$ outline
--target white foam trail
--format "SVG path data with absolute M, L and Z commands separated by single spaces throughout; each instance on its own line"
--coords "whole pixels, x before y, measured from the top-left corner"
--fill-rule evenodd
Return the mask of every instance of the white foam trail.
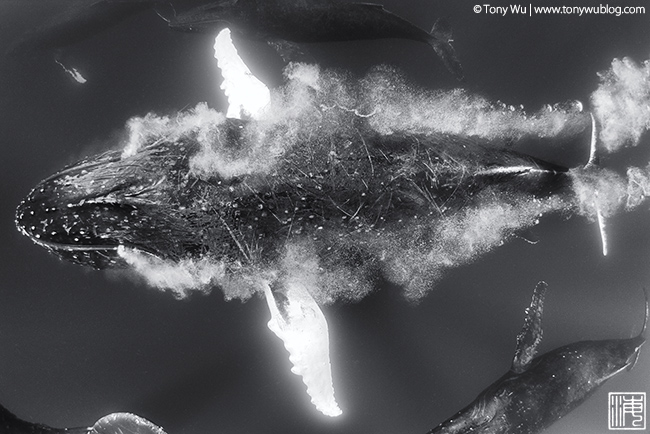
M 575 205 L 577 213 L 597 222 L 601 236 L 602 247 L 604 256 L 608 255 L 608 238 L 606 232 L 606 223 L 608 218 L 623 210 L 630 211 L 642 204 L 650 194 L 650 164 L 644 169 L 637 167 L 628 167 L 627 176 L 624 177 L 612 171 L 592 166 L 574 169 L 570 173 L 573 183 L 573 188 L 577 201 Z
M 224 278 L 225 270 L 225 265 L 214 261 L 206 257 L 196 260 L 187 259 L 178 262 L 166 261 L 141 251 L 120 245 L 117 250 L 118 255 L 122 258 L 141 276 L 146 280 L 149 285 L 162 290 L 169 290 L 177 298 L 186 298 L 190 292 L 199 291 L 206 293 L 211 290 L 211 285 Z
M 627 171 L 628 182 L 626 194 L 627 194 L 626 207 L 627 211 L 633 209 L 640 205 L 650 194 L 650 163 L 644 170 L 637 167 L 630 167 Z
M 228 99 L 229 104 L 226 115 L 229 118 L 255 117 L 270 101 L 270 91 L 260 80 L 255 77 L 239 55 L 232 41 L 230 29 L 225 28 L 216 36 L 214 47 L 217 62 L 224 80 L 221 87 Z
M 361 82 L 361 89 L 359 93 L 363 97 L 359 106 L 366 113 L 377 113 L 368 121 L 379 133 L 386 134 L 401 132 L 406 133 L 425 134 L 434 132 L 482 137 L 489 139 L 519 139 L 527 137 L 572 137 L 580 133 L 588 124 L 588 118 L 584 112 L 582 102 L 576 101 L 558 104 L 548 104 L 533 112 L 527 112 L 523 106 L 491 101 L 486 98 L 461 89 L 449 91 L 436 91 L 417 89 L 407 84 L 401 75 L 386 67 L 378 67 Z
M 294 374 L 301 376 L 314 406 L 325 415 L 333 417 L 341 415 L 342 412 L 335 400 L 329 353 L 329 338 L 327 322 L 320 308 L 303 283 L 296 279 L 284 280 L 281 298 L 276 299 L 268 284 L 264 286 L 264 292 L 271 316 L 268 326 L 283 342 L 289 354 L 289 358 L 293 366 L 291 370 Z
M 183 137 L 190 137 L 198 141 L 205 146 L 210 146 L 216 141 L 219 128 L 226 120 L 224 115 L 208 107 L 206 103 L 199 103 L 190 111 L 178 113 L 173 116 L 160 116 L 151 112 L 143 117 L 134 117 L 128 120 L 126 126 L 127 136 L 122 145 L 123 149 L 122 158 L 127 158 L 134 155 L 145 145 L 149 145 L 158 140 L 165 140 L 173 142 Z
M 614 215 L 621 210 L 627 196 L 627 183 L 624 177 L 610 170 L 590 167 L 572 169 L 570 172 L 573 190 L 577 200 L 576 206 L 578 214 L 588 217 L 591 221 L 596 221 L 599 219 L 598 215 L 600 212 L 600 218 L 608 218 Z
M 571 205 L 556 197 L 539 200 L 526 197 L 513 198 L 511 202 L 496 200 L 488 195 L 476 204 L 446 218 L 436 221 L 405 222 L 404 233 L 397 233 L 377 241 L 377 248 L 392 253 L 385 261 L 385 271 L 390 280 L 403 287 L 408 298 L 415 301 L 420 299 L 428 293 L 446 270 L 470 263 L 482 255 L 505 243 L 516 231 L 537 225 L 544 214 L 570 209 Z

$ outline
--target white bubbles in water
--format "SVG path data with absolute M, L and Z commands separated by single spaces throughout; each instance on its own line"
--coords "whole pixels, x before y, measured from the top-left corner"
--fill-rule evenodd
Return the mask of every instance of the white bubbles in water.
M 206 257 L 197 260 L 187 259 L 179 262 L 165 261 L 152 255 L 120 245 L 117 250 L 119 256 L 140 275 L 144 278 L 150 286 L 164 290 L 169 290 L 177 298 L 186 298 L 191 291 L 209 292 L 213 284 L 223 279 L 225 272 L 225 265 Z
M 599 137 L 600 141 L 609 152 L 613 152 L 625 146 L 634 146 L 638 144 L 642 134 L 650 128 L 650 62 L 646 61 L 639 65 L 629 58 L 623 58 L 622 60 L 614 59 L 610 69 L 599 74 L 601 80 L 601 84 L 591 97 L 594 113 L 601 127 Z
M 127 138 L 122 144 L 123 149 L 122 158 L 127 158 L 134 155 L 143 147 L 159 140 L 173 142 L 183 137 L 192 136 L 197 140 L 208 145 L 214 142 L 220 125 L 224 123 L 226 118 L 224 114 L 209 108 L 206 103 L 199 103 L 194 109 L 171 116 L 160 116 L 154 113 L 150 113 L 143 117 L 133 117 L 126 122 Z
M 179 141 L 187 137 L 201 144 L 201 151 L 191 157 L 191 170 L 202 179 L 215 175 L 227 179 L 235 176 L 254 175 L 259 179 L 270 176 L 298 150 L 319 155 L 336 143 L 360 136 L 359 123 L 363 123 L 364 133 L 388 137 L 396 134 L 413 135 L 448 134 L 469 139 L 489 139 L 498 150 L 507 141 L 528 137 L 557 138 L 577 137 L 589 124 L 590 118 L 579 101 L 548 105 L 530 114 L 521 107 L 495 102 L 461 89 L 440 91 L 421 90 L 409 85 L 399 73 L 389 67 L 377 67 L 359 81 L 342 72 L 325 70 L 316 65 L 290 64 L 285 71 L 286 84 L 271 91 L 271 102 L 243 127 L 237 143 L 231 143 L 223 130 L 226 117 L 202 104 L 191 110 L 171 117 L 149 115 L 128 121 L 129 138 L 123 154 L 128 156 L 155 140 Z M 599 211 L 603 217 L 612 216 L 626 204 L 628 208 L 638 205 L 650 190 L 647 169 L 630 168 L 627 179 L 611 171 L 585 168 L 570 171 L 574 195 L 553 196 L 545 199 L 533 199 L 531 195 L 513 195 L 496 199 L 489 195 L 474 197 L 472 205 L 458 211 L 405 222 L 403 231 L 371 232 L 360 247 L 374 256 L 388 278 L 404 287 L 408 297 L 415 300 L 425 295 L 446 269 L 466 264 L 503 243 L 518 230 L 536 224 L 542 214 L 553 212 L 575 212 L 595 220 Z M 615 60 L 591 100 L 601 127 L 601 139 L 609 148 L 638 139 L 648 125 L 648 65 L 638 66 L 627 60 Z M 369 270 L 332 269 L 321 265 L 314 249 L 295 236 L 283 240 L 289 256 L 291 249 L 299 249 L 304 260 L 317 283 L 312 286 L 312 295 L 319 303 L 361 299 L 371 290 L 372 284 L 358 275 Z M 279 257 L 275 263 L 258 269 L 259 264 L 243 264 L 239 274 L 232 276 L 218 265 L 209 271 L 199 263 L 184 264 L 191 270 L 175 294 L 182 296 L 194 285 L 200 288 L 216 284 L 223 287 L 227 298 L 246 298 L 262 289 L 262 280 L 287 264 Z M 160 286 L 165 284 L 160 280 L 151 284 Z

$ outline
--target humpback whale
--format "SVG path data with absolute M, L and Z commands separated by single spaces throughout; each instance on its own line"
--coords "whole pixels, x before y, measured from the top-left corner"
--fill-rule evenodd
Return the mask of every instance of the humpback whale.
M 525 323 L 517 339 L 517 345 L 511 368 L 508 372 L 482 392 L 472 403 L 427 434 L 461 434 L 472 433 L 495 434 L 537 434 L 581 404 L 606 381 L 624 370 L 633 368 L 639 355 L 640 349 L 645 342 L 645 333 L 649 313 L 647 288 L 645 291 L 645 318 L 641 332 L 634 338 L 576 342 L 556 349 L 537 357 L 535 355 L 542 338 L 541 322 L 544 298 L 547 287 L 544 282 L 540 282 L 535 289 L 530 307 L 526 311 Z
M 145 419 L 130 413 L 113 413 L 101 418 L 91 427 L 63 428 L 55 428 L 42 424 L 29 422 L 21 419 L 16 416 L 0 404 L 0 431 L 9 434 L 122 434 L 126 432 L 136 434 L 166 434 L 162 429 Z
M 408 21 L 388 11 L 381 4 L 363 3 L 345 3 L 333 0 L 221 0 L 194 8 L 168 19 L 169 27 L 174 30 L 190 32 L 209 32 L 215 34 L 224 27 L 230 28 L 236 36 L 245 38 L 266 41 L 281 49 L 295 49 L 291 43 L 304 43 L 393 38 L 414 40 L 430 44 L 450 72 L 461 81 L 464 77 L 463 70 L 452 45 L 451 28 L 445 20 L 438 20 L 429 33 Z
M 486 202 L 505 205 L 529 200 L 532 219 L 545 210 L 546 201 L 558 195 L 571 195 L 572 178 L 567 169 L 518 152 L 493 146 L 489 141 L 446 134 L 378 134 L 360 122 L 348 131 L 329 137 L 302 141 L 302 147 L 288 150 L 278 157 L 272 168 L 235 176 L 198 174 L 191 162 L 205 151 L 195 137 L 152 140 L 130 156 L 116 150 L 84 159 L 52 175 L 36 186 L 16 209 L 16 227 L 37 244 L 68 261 L 100 269 L 126 265 L 118 253 L 120 245 L 165 260 L 177 262 L 209 256 L 224 261 L 226 268 L 235 269 L 243 264 L 276 265 L 289 242 L 306 242 L 317 253 L 321 267 L 342 266 L 359 273 L 378 264 L 380 257 L 389 255 L 385 242 L 396 248 L 431 244 L 436 223 Z M 248 142 L 263 139 L 253 137 L 255 123 L 228 119 L 213 129 L 213 144 L 225 144 L 227 153 L 250 152 Z

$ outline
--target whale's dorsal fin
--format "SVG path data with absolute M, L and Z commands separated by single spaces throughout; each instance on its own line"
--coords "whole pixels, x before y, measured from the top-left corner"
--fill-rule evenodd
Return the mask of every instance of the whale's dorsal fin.
M 525 371 L 536 354 L 537 348 L 542 339 L 543 331 L 541 325 L 544 298 L 547 288 L 547 284 L 541 280 L 537 285 L 534 291 L 530 306 L 526 310 L 525 324 L 517 337 L 517 345 L 512 364 L 511 370 L 516 373 L 521 373 Z

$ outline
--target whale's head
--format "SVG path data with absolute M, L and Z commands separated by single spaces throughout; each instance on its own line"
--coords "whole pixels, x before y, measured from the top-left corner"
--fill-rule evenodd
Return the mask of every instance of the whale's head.
M 197 255 L 207 248 L 205 240 L 209 232 L 213 240 L 220 237 L 204 227 L 215 220 L 219 198 L 219 181 L 214 179 L 203 180 L 190 175 L 188 160 L 198 148 L 197 144 L 160 141 L 147 146 L 130 156 L 124 156 L 121 152 L 113 151 L 83 160 L 58 172 L 39 183 L 18 206 L 16 213 L 16 224 L 19 230 L 39 245 L 66 260 L 100 269 L 124 265 L 118 254 L 118 246 L 134 248 L 160 258 L 176 260 L 188 255 Z

